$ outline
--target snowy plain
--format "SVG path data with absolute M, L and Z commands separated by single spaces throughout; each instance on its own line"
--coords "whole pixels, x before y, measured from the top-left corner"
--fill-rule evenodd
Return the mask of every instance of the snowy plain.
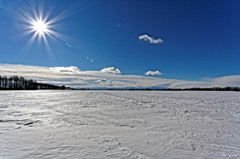
M 158 91 L 0 91 L 0 159 L 32 159 L 36 158 L 43 159 L 148 159 L 236 159 L 240 158 L 240 93 L 236 92 L 193 92 L 189 91 L 183 92 L 166 91 L 162 92 Z

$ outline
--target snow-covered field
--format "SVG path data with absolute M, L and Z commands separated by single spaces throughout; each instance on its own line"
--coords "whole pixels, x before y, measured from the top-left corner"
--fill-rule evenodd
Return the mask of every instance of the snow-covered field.
M 32 159 L 36 158 L 43 159 L 131 159 L 173 159 L 208 159 L 212 158 L 217 159 L 227 158 L 235 159 L 240 158 L 240 93 L 234 92 L 168 92 L 146 91 L 0 91 L 0 159 Z

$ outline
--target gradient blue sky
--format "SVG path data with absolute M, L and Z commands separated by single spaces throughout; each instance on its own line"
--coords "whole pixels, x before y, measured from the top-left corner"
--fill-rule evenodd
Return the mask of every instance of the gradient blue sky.
M 24 50 L 27 42 L 31 37 L 31 35 L 24 35 L 25 30 L 21 26 L 21 20 L 17 19 L 20 8 L 29 8 L 29 1 L 0 0 L 0 63 L 7 64 L 16 64 L 46 66 L 54 67 L 59 66 L 76 66 L 81 70 L 100 70 L 107 67 L 112 67 L 119 68 L 124 75 L 144 75 L 145 72 L 151 70 L 158 70 L 163 73 L 160 77 L 171 79 L 198 80 L 205 78 L 212 78 L 230 75 L 240 75 L 240 0 L 143 0 L 93 0 L 89 1 L 77 0 L 49 0 L 42 1 L 44 8 L 44 14 L 52 12 L 49 18 L 55 17 L 63 12 L 62 20 L 58 21 L 52 29 L 64 35 L 63 39 L 54 39 L 48 38 L 49 43 L 53 52 L 51 56 L 44 46 L 44 42 L 34 41 L 31 47 L 28 51 Z M 163 39 L 163 43 L 159 44 L 152 44 L 140 41 L 138 37 L 144 34 Z

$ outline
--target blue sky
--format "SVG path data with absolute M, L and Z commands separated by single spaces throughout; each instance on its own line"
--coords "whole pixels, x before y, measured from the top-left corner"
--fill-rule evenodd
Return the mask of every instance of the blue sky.
M 51 67 L 70 66 L 75 66 L 82 70 L 99 70 L 109 67 L 114 67 L 120 69 L 123 75 L 143 75 L 148 71 L 158 71 L 162 73 L 159 77 L 163 78 L 172 79 L 193 80 L 197 81 L 206 78 L 213 78 L 231 75 L 239 75 L 240 65 L 240 1 L 236 0 L 198 0 L 193 1 L 189 0 L 133 0 L 129 1 L 125 0 L 94 0 L 90 1 L 74 0 L 60 0 L 42 1 L 44 10 L 43 15 L 50 13 L 49 19 L 53 18 L 60 15 L 61 19 L 55 23 L 51 29 L 63 35 L 60 39 L 54 39 L 47 37 L 52 53 L 47 50 L 42 40 L 38 41 L 34 40 L 29 50 L 23 50 L 32 34 L 25 35 L 26 29 L 22 26 L 22 22 L 19 15 L 22 14 L 18 9 L 23 9 L 26 14 L 30 13 L 31 5 L 32 1 L 0 1 L 0 50 L 0 63 L 5 64 L 14 64 L 31 65 Z M 159 39 L 163 41 L 155 44 L 138 38 L 142 35 L 146 35 L 155 40 Z M 32 6 L 39 8 L 39 2 Z

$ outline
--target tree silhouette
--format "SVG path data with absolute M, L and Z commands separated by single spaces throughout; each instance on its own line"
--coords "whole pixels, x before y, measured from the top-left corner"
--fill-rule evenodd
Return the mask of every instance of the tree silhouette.
M 29 90 L 46 89 L 57 89 L 59 90 L 72 89 L 72 88 L 64 86 L 58 86 L 49 84 L 39 83 L 37 81 L 33 80 L 32 79 L 28 80 L 23 77 L 13 76 L 9 77 L 3 76 L 5 77 L 0 76 L 0 90 Z

